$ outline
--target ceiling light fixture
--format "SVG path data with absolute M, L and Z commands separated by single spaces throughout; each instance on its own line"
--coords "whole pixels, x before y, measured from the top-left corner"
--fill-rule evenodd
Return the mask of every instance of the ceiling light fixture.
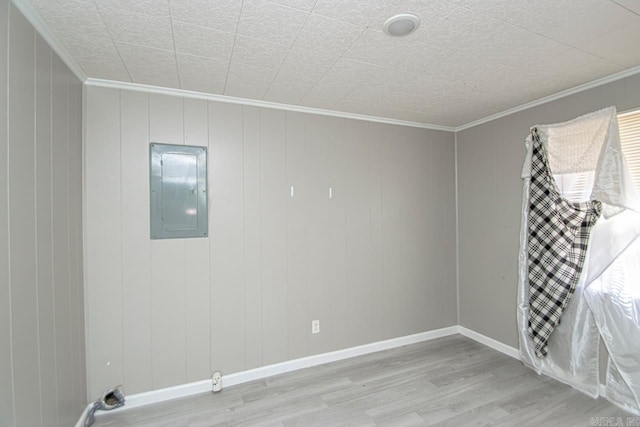
M 415 31 L 420 26 L 420 19 L 416 15 L 405 13 L 393 16 L 385 21 L 383 28 L 384 32 L 390 36 L 399 37 L 405 36 Z

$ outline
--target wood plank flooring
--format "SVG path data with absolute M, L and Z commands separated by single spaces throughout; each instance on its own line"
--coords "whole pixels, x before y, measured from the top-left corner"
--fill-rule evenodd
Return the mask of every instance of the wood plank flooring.
M 567 386 L 545 376 L 539 376 L 516 360 L 460 335 L 455 335 L 430 341 L 362 356 L 276 376 L 267 379 L 225 388 L 219 393 L 206 393 L 163 403 L 99 416 L 95 426 L 182 426 L 186 427 L 237 426 L 424 426 L 430 425 L 477 426 L 589 426 L 600 420 L 591 417 L 622 417 L 623 426 L 630 414 L 602 399 L 595 400 Z

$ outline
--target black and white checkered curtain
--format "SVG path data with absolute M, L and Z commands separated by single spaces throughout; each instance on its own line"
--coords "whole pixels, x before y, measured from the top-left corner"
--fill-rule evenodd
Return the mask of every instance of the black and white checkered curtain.
M 528 226 L 529 323 L 528 332 L 534 343 L 536 353 L 538 357 L 546 357 L 548 341 L 574 291 L 583 267 L 591 229 L 601 215 L 602 205 L 599 201 L 570 202 L 563 198 L 550 171 L 547 155 L 536 129 L 532 129 L 533 138 Z

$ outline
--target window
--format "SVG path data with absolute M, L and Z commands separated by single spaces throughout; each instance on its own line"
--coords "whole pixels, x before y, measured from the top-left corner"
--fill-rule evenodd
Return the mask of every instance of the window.
M 618 118 L 622 149 L 624 154 L 636 188 L 640 191 L 640 109 L 635 111 L 619 114 Z
M 635 186 L 640 194 L 640 110 L 629 111 L 618 115 L 618 120 L 622 149 Z M 570 201 L 581 202 L 589 200 L 595 176 L 595 171 L 583 172 L 559 174 L 553 174 L 559 189 L 564 197 Z

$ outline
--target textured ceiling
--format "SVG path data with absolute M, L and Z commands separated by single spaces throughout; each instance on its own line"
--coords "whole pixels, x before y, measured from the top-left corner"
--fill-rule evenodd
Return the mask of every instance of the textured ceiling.
M 268 0 L 28 0 L 61 44 L 89 77 L 175 88 L 445 126 L 457 126 L 590 81 L 640 65 L 640 0 L 623 0 Z M 382 33 L 382 24 L 389 16 L 406 11 L 420 16 L 421 25 L 417 32 L 405 38 L 392 38 Z

